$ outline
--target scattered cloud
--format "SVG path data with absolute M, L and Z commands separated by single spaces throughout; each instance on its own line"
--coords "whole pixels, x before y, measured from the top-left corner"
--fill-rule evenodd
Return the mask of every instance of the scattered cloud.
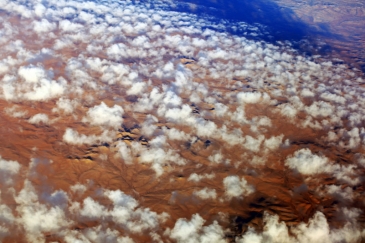
M 89 109 L 87 113 L 86 117 L 84 117 L 82 121 L 90 123 L 91 125 L 95 125 L 111 127 L 118 127 L 122 125 L 124 111 L 122 107 L 118 105 L 115 105 L 112 107 L 107 106 L 104 102 L 101 102 L 100 105 L 97 105 Z
M 223 183 L 225 189 L 225 193 L 228 198 L 237 197 L 241 197 L 246 196 L 254 192 L 255 190 L 253 186 L 247 183 L 247 181 L 243 178 L 240 179 L 238 176 L 226 176 L 228 177 L 224 178 Z
M 169 171 L 195 163 L 198 169 L 205 164 L 194 160 L 202 154 L 211 162 L 210 166 L 232 166 L 239 170 L 249 165 L 264 165 L 268 159 L 291 147 L 295 133 L 306 133 L 310 128 L 313 133 L 325 134 L 323 138 L 334 151 L 350 151 L 359 155 L 351 165 L 338 162 L 299 144 L 294 153 L 278 161 L 291 170 L 306 176 L 308 184 L 317 180 L 316 176 L 323 173 L 330 175 L 337 183 L 316 188 L 317 195 L 334 197 L 348 206 L 339 213 L 345 222 L 343 227 L 333 229 L 322 212 L 316 212 L 310 220 L 289 228 L 277 216 L 265 214 L 263 233 L 251 228 L 237 238 L 239 242 L 357 242 L 365 234 L 357 224 L 356 219 L 360 213 L 349 204 L 356 199 L 356 186 L 364 182 L 358 169 L 363 167 L 365 107 L 364 89 L 358 85 L 364 81 L 345 65 L 338 65 L 319 58 L 300 56 L 289 44 L 281 43 L 272 44 L 250 38 L 264 34 L 259 27 L 241 23 L 224 23 L 170 10 L 171 1 L 137 2 L 67 1 L 51 0 L 46 3 L 35 0 L 2 0 L 0 7 L 6 14 L 0 16 L 2 24 L 0 28 L 0 98 L 10 106 L 4 109 L 7 118 L 25 118 L 31 124 L 52 124 L 58 130 L 57 121 L 49 118 L 55 116 L 68 128 L 61 130 L 59 139 L 70 145 L 91 145 L 106 142 L 113 143 L 117 159 L 128 166 L 136 162 L 148 166 L 155 171 L 157 181 Z M 21 173 L 21 165 L 16 161 L 0 159 L 0 168 L 2 193 L 13 195 L 16 205 L 11 206 L 0 200 L 0 240 L 13 233 L 15 223 L 24 232 L 28 242 L 45 242 L 45 235 L 56 235 L 66 242 L 132 242 L 133 234 L 150 234 L 152 238 L 161 241 L 160 224 L 168 217 L 166 213 L 158 213 L 142 206 L 137 199 L 119 190 L 100 189 L 98 195 L 89 194 L 89 187 L 79 184 L 72 185 L 69 192 L 57 191 L 43 195 L 39 188 L 28 179 L 24 179 L 24 184 L 17 192 L 14 181 Z M 224 242 L 225 232 L 216 221 L 208 225 L 202 215 L 194 214 L 191 219 L 177 219 L 173 229 L 167 229 L 164 235 L 178 242 Z M 244 198 L 257 190 L 241 176 L 231 174 L 221 181 L 227 201 L 236 198 Z M 132 121 L 138 124 L 138 137 L 128 142 L 115 140 L 118 129 Z M 209 174 L 202 171 L 190 174 L 187 180 L 195 186 L 221 177 L 213 170 Z M 218 192 L 213 188 L 199 186 L 192 194 L 202 200 L 217 201 Z M 211 142 L 192 155 L 183 153 L 198 140 Z M 77 222 L 103 222 L 80 230 L 71 230 Z M 231 158 L 239 152 L 239 157 L 252 162 L 246 164 Z M 241 36 L 230 34 L 229 28 L 243 31 Z M 35 114 L 34 106 L 43 108 Z

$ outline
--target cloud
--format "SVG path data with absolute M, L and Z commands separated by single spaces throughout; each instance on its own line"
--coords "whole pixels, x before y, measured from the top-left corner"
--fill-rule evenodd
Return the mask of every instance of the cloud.
M 144 91 L 146 87 L 146 83 L 142 82 L 136 82 L 132 84 L 132 86 L 128 91 L 127 89 L 127 94 L 130 95 L 139 95 Z
M 163 130 L 165 135 L 171 140 L 179 140 L 186 141 L 191 139 L 191 135 L 188 134 L 183 131 L 181 131 L 175 128 L 169 128 L 163 127 L 162 130 Z
M 57 106 L 52 109 L 52 112 L 61 112 L 61 111 L 67 114 L 73 113 L 73 112 L 79 104 L 80 103 L 76 100 L 72 100 L 61 97 L 62 98 L 59 98 L 56 104 Z
M 37 114 L 31 117 L 28 121 L 29 123 L 34 124 L 49 124 L 50 122 L 49 118 L 47 114 L 46 114 L 41 113 Z
M 133 161 L 132 151 L 131 150 L 126 143 L 122 142 L 118 142 L 120 143 L 117 143 L 117 147 L 119 151 L 119 153 L 121 157 L 124 161 L 127 164 L 131 164 Z
M 11 161 L 5 160 L 0 157 L 0 172 L 1 178 L 0 176 L 0 181 L 6 185 L 9 185 L 13 183 L 14 181 L 14 176 L 18 174 L 20 170 L 21 166 L 20 165 L 17 161 Z
M 63 136 L 63 141 L 67 143 L 75 145 L 90 144 L 105 142 L 111 142 L 114 134 L 115 133 L 107 131 L 103 131 L 103 133 L 99 135 L 90 135 L 80 134 L 76 131 L 70 128 L 66 128 L 66 130 Z
M 87 189 L 88 188 L 84 185 L 78 183 L 76 184 L 71 186 L 70 189 L 73 192 L 80 195 L 84 193 Z
M 354 243 L 359 241 L 365 234 L 365 232 L 360 230 L 357 226 L 348 224 L 341 228 L 331 230 L 329 226 L 326 218 L 322 212 L 316 212 L 307 224 L 303 222 L 296 226 L 290 228 L 290 234 L 288 228 L 284 222 L 279 222 L 279 217 L 276 215 L 270 215 L 267 213 L 264 214 L 264 221 L 265 225 L 263 233 L 257 233 L 254 229 L 249 227 L 248 231 L 241 238 L 235 239 L 240 243 L 267 243 L 304 243 L 308 242 L 321 243 L 345 242 Z
M 188 181 L 199 182 L 204 179 L 211 179 L 215 178 L 215 174 L 214 173 L 208 174 L 201 174 L 193 173 L 188 177 L 187 181 L 188 179 Z
M 82 120 L 83 122 L 87 122 L 91 124 L 92 125 L 102 126 L 113 127 L 115 128 L 120 127 L 123 121 L 123 117 L 124 111 L 122 107 L 118 105 L 115 105 L 112 107 L 107 106 L 104 102 L 101 102 L 100 105 L 97 105 L 91 108 L 87 111 L 87 115 Z
M 216 191 L 215 189 L 211 189 L 204 187 L 206 188 L 204 188 L 200 190 L 196 191 L 195 190 L 193 194 L 198 197 L 204 200 L 211 199 L 216 199 L 217 195 Z
M 172 163 L 178 165 L 185 165 L 187 161 L 183 158 L 173 150 L 171 149 L 163 149 L 159 147 L 156 148 L 152 147 L 147 149 L 143 147 L 144 148 L 140 148 L 140 156 L 139 161 L 142 163 L 146 163 L 151 164 L 153 170 L 155 170 L 157 176 L 161 176 L 162 175 L 164 171 L 163 166 L 167 163 Z
M 50 70 L 47 71 L 43 68 L 39 66 L 30 65 L 20 67 L 17 74 L 20 79 L 18 84 L 16 76 L 8 76 L 4 77 L 2 85 L 5 99 L 10 100 L 24 100 L 39 101 L 43 101 L 55 98 L 61 96 L 64 92 L 66 88 L 67 84 L 65 80 L 61 78 L 57 80 L 53 80 L 53 72 Z
M 262 96 L 262 94 L 257 92 L 256 93 L 252 92 L 241 92 L 237 94 L 237 98 L 240 103 L 246 103 L 250 104 L 253 103 L 257 103 L 261 100 Z
M 240 179 L 238 176 L 227 176 L 223 181 L 224 189 L 225 187 L 225 192 L 226 196 L 230 199 L 233 197 L 239 197 L 246 196 L 254 192 L 255 190 L 253 186 L 248 184 L 246 180 L 243 178 Z
M 176 222 L 174 228 L 170 232 L 169 237 L 175 240 L 179 243 L 198 242 L 206 243 L 211 242 L 217 243 L 226 242 L 224 238 L 224 233 L 220 226 L 215 222 L 208 226 L 203 226 L 205 220 L 198 214 L 194 214 L 190 221 L 183 219 L 178 219 Z
M 290 168 L 297 171 L 302 174 L 307 175 L 312 175 L 322 173 L 329 173 L 334 172 L 334 168 L 330 163 L 328 158 L 323 156 L 317 155 L 312 153 L 310 149 L 305 148 L 297 151 L 292 155 L 294 156 L 290 156 L 286 159 L 285 164 Z
M 43 68 L 31 65 L 29 66 L 20 67 L 18 73 L 18 74 L 25 82 L 30 83 L 38 83 L 43 79 L 47 78 L 49 76 Z
M 5 108 L 4 110 L 6 114 L 15 118 L 23 118 L 27 116 L 28 112 L 27 110 L 20 110 L 20 107 L 16 105 L 13 105 L 15 106 Z
M 251 136 L 247 135 L 245 138 L 246 142 L 245 140 L 244 146 L 245 148 L 254 152 L 259 152 L 261 145 L 264 140 L 264 136 L 263 135 L 259 135 L 257 139 L 256 139 Z
M 164 212 L 159 214 L 139 205 L 138 201 L 132 197 L 119 190 L 109 190 L 102 188 L 96 188 L 97 194 L 93 193 L 83 199 L 81 203 L 75 200 L 75 192 L 78 197 L 82 196 L 87 187 L 78 183 L 70 187 L 71 194 L 61 190 L 54 191 L 50 188 L 44 185 L 36 185 L 31 182 L 29 176 L 33 179 L 39 179 L 39 175 L 34 169 L 34 160 L 30 166 L 27 173 L 22 173 L 19 182 L 23 182 L 23 186 L 18 190 L 13 189 L 11 184 L 2 183 L 2 188 L 6 187 L 4 191 L 8 197 L 15 201 L 14 207 L 7 207 L 0 199 L 0 208 L 2 212 L 0 219 L 1 228 L 0 231 L 0 238 L 10 237 L 22 235 L 27 242 L 45 242 L 48 234 L 52 234 L 56 238 L 66 242 L 84 239 L 95 240 L 95 242 L 134 242 L 131 238 L 122 234 L 122 233 L 110 225 L 112 224 L 122 228 L 124 232 L 128 231 L 128 234 L 137 234 L 141 235 L 147 232 L 154 232 L 159 228 L 160 224 L 165 222 L 169 215 Z M 4 172 L 13 177 L 18 174 L 21 166 L 15 161 L 7 161 L 0 159 L 0 171 L 4 180 Z M 74 225 L 92 220 L 96 225 L 76 231 L 72 229 Z
M 59 23 L 59 27 L 62 31 L 67 32 L 76 32 L 81 30 L 84 26 L 80 24 L 76 23 L 74 23 L 66 19 L 67 20 L 61 20 Z
M 45 239 L 44 233 L 58 233 L 60 230 L 70 226 L 71 221 L 68 220 L 63 210 L 59 207 L 48 207 L 44 204 L 39 203 L 39 199 L 35 190 L 35 189 L 29 180 L 25 180 L 23 189 L 19 193 L 15 198 L 16 203 L 18 203 L 17 211 L 20 215 L 19 222 L 24 229 L 26 233 L 26 237 L 29 242 L 43 242 Z
M 83 202 L 81 208 L 78 203 L 75 203 L 72 208 L 75 212 L 80 214 L 82 216 L 91 220 L 95 220 L 99 219 L 103 220 L 103 219 L 106 215 L 105 213 L 106 209 L 105 207 L 97 202 L 93 199 L 89 197 L 83 200 Z
M 272 136 L 271 138 L 264 140 L 264 147 L 268 148 L 270 150 L 274 150 L 278 149 L 281 145 L 282 144 L 282 140 L 284 136 L 282 133 L 281 135 L 277 136 Z
M 40 35 L 54 31 L 57 27 L 58 26 L 54 23 L 50 22 L 46 19 L 42 19 L 41 21 L 34 21 L 34 30 Z

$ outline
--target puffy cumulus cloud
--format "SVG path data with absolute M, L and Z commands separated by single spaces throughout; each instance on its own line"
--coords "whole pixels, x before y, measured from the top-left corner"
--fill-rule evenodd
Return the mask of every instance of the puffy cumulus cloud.
M 82 204 L 77 202 L 73 202 L 70 209 L 73 214 L 81 217 L 80 220 L 92 221 L 96 220 L 100 220 L 103 222 L 111 221 L 119 226 L 124 228 L 134 234 L 141 234 L 150 230 L 156 230 L 159 226 L 160 222 L 163 222 L 168 216 L 166 213 L 158 214 L 147 208 L 137 208 L 138 202 L 130 196 L 125 194 L 119 190 L 113 191 L 109 190 L 105 190 L 103 195 L 113 203 L 113 206 L 109 209 L 95 199 L 88 197 L 83 200 Z
M 1 178 L 0 176 L 0 181 L 6 185 L 9 185 L 13 183 L 14 176 L 18 174 L 20 170 L 21 166 L 17 161 L 11 161 L 5 160 L 0 157 L 0 172 Z
M 71 186 L 70 189 L 73 192 L 77 194 L 82 195 L 85 191 L 86 193 L 87 187 L 85 185 L 78 183 L 76 184 Z
M 171 149 L 165 149 L 157 147 L 158 148 L 154 147 L 150 148 L 140 147 L 140 156 L 139 160 L 141 163 L 145 163 L 150 164 L 155 171 L 157 176 L 161 176 L 162 175 L 164 171 L 163 167 L 164 165 L 172 163 L 178 165 L 184 165 L 186 164 L 186 160 L 173 150 Z
M 290 231 L 284 222 L 280 222 L 278 215 L 270 215 L 267 213 L 264 214 L 264 222 L 265 226 L 262 233 L 258 233 L 254 229 L 249 227 L 248 231 L 241 236 L 235 240 L 240 243 L 280 243 L 304 243 L 308 242 L 323 243 L 335 243 L 346 242 L 353 243 L 361 241 L 365 235 L 365 231 L 358 227 L 356 223 L 352 224 L 348 223 L 341 228 L 335 229 L 331 229 L 324 214 L 317 211 L 307 224 L 303 222 L 296 226 L 290 228 Z
M 128 146 L 126 143 L 122 142 L 118 142 L 117 145 L 118 150 L 121 157 L 124 161 L 127 164 L 131 164 L 133 161 L 133 155 L 132 151 Z
M 87 198 L 83 200 L 83 203 L 81 207 L 80 207 L 78 203 L 74 203 L 74 204 L 71 209 L 75 214 L 77 213 L 81 216 L 88 219 L 93 220 L 99 219 L 104 220 L 106 208 L 102 205 L 90 197 L 87 197 Z
M 298 112 L 298 109 L 297 109 L 293 106 L 290 104 L 283 104 L 279 106 L 279 111 L 282 115 L 287 117 L 293 119 L 295 118 Z
M 106 194 L 111 201 L 113 202 L 114 206 L 113 210 L 110 213 L 112 216 L 114 222 L 124 226 L 128 228 L 131 232 L 136 233 L 142 233 L 148 230 L 153 230 L 158 228 L 159 222 L 169 216 L 165 213 L 159 215 L 147 208 L 136 208 L 138 205 L 137 201 L 133 198 L 129 196 L 118 190 L 116 191 L 106 191 Z
M 114 134 L 116 133 L 108 131 L 107 130 L 103 131 L 103 133 L 99 135 L 90 135 L 80 134 L 76 131 L 71 128 L 67 128 L 63 136 L 63 141 L 69 144 L 76 145 L 88 144 L 92 144 L 104 142 L 111 142 Z
M 109 228 L 105 229 L 101 226 L 99 224 L 99 226 L 87 228 L 81 233 L 77 231 L 73 231 L 67 234 L 64 239 L 67 243 L 76 242 L 97 242 L 118 243 L 134 243 L 134 242 L 131 238 L 127 236 L 123 236 L 116 230 L 111 229 Z
M 49 118 L 47 114 L 46 114 L 41 113 L 37 114 L 31 117 L 28 121 L 29 123 L 34 124 L 49 124 L 50 122 Z
M 29 242 L 44 242 L 45 238 L 44 233 L 48 232 L 55 234 L 69 226 L 70 226 L 71 220 L 67 219 L 64 210 L 58 206 L 52 207 L 45 204 L 40 203 L 37 193 L 30 181 L 26 180 L 23 188 L 15 198 L 15 200 L 18 204 L 17 211 L 20 216 L 18 221 L 24 229 L 26 233 L 26 237 Z
M 145 120 L 142 124 L 141 131 L 145 136 L 152 136 L 155 132 L 157 128 L 156 123 L 158 122 L 158 118 L 152 115 L 148 114 Z
M 25 93 L 25 98 L 29 100 L 38 101 L 42 101 L 50 99 L 61 96 L 65 91 L 66 87 L 65 89 L 66 84 L 65 80 L 60 79 L 58 82 L 53 80 L 49 80 L 43 79 L 39 82 L 38 86 L 34 87 L 33 88 L 30 92 Z
M 163 127 L 162 129 L 165 135 L 171 140 L 180 140 L 184 141 L 191 140 L 191 135 L 179 130 L 175 128 L 169 128 Z
M 7 237 L 19 237 L 20 234 L 26 242 L 46 242 L 47 235 L 51 234 L 60 241 L 69 242 L 77 242 L 81 240 L 83 242 L 134 242 L 131 237 L 126 236 L 125 231 L 129 235 L 137 234 L 140 235 L 149 232 L 153 232 L 156 237 L 160 237 L 157 231 L 160 227 L 160 224 L 165 222 L 169 215 L 164 212 L 159 214 L 147 208 L 141 207 L 136 199 L 119 190 L 109 190 L 102 188 L 98 188 L 99 193 L 89 195 L 80 202 L 74 199 L 76 193 L 78 198 L 86 191 L 88 186 L 77 184 L 71 186 L 69 193 L 61 190 L 54 191 L 46 189 L 44 186 L 37 186 L 30 181 L 29 176 L 37 178 L 37 172 L 32 170 L 36 167 L 35 159 L 31 163 L 27 174 L 22 174 L 23 186 L 18 191 L 11 187 L 13 185 L 2 182 L 2 189 L 8 190 L 12 193 L 5 195 L 16 202 L 13 207 L 9 207 L 0 200 L 1 215 L 0 220 L 1 227 L 0 236 L 1 240 Z M 21 166 L 16 161 L 6 161 L 1 158 L 0 165 L 1 179 L 4 179 L 3 172 L 11 176 L 18 174 Z M 76 231 L 71 228 L 79 222 L 88 222 L 90 221 L 96 222 L 93 227 L 89 227 Z M 117 228 L 109 226 L 117 224 Z M 123 231 L 119 231 L 122 227 Z
M 264 94 L 257 92 L 241 92 L 237 94 L 237 98 L 240 103 L 243 103 L 254 104 L 266 99 L 269 99 L 269 97 L 265 92 Z
M 264 140 L 264 135 L 259 135 L 258 138 L 255 138 L 251 136 L 247 135 L 245 138 L 245 140 L 244 147 L 249 150 L 255 152 L 259 152 L 261 145 Z
M 123 121 L 123 117 L 124 111 L 122 107 L 118 105 L 115 105 L 112 107 L 107 106 L 104 102 L 101 102 L 100 105 L 97 105 L 91 108 L 87 111 L 87 115 L 82 120 L 83 122 L 87 122 L 93 125 L 101 126 L 114 127 L 116 128 L 121 126 L 121 125 Z
M 77 107 L 79 104 L 80 103 L 76 100 L 72 100 L 61 97 L 61 99 L 60 97 L 56 103 L 57 106 L 52 109 L 53 112 L 63 112 L 67 114 L 73 113 L 73 112 Z
M 4 109 L 5 113 L 10 116 L 16 118 L 23 118 L 27 116 L 28 112 L 27 110 L 21 110 L 19 106 L 15 105 L 11 106 L 13 107 L 8 107 Z
M 4 98 L 9 101 L 18 100 L 44 101 L 55 98 L 61 96 L 64 92 L 68 83 L 61 77 L 57 80 L 53 80 L 53 72 L 45 70 L 41 67 L 30 65 L 28 66 L 24 66 L 19 68 L 17 75 L 5 75 L 5 76 L 2 80 L 1 87 L 2 85 Z M 17 76 L 20 78 L 18 80 Z
M 54 23 L 50 22 L 46 19 L 42 19 L 41 21 L 34 21 L 34 31 L 35 31 L 40 35 L 54 31 L 57 27 L 58 26 Z
M 49 76 L 43 68 L 30 65 L 30 66 L 23 67 L 19 68 L 18 73 L 19 77 L 21 77 L 25 82 L 30 83 L 36 83 L 41 82 L 39 81 L 46 78 Z
M 224 161 L 228 162 L 230 161 L 224 160 L 224 157 L 222 153 L 221 152 L 217 152 L 213 154 L 208 157 L 209 158 L 207 159 L 213 163 L 223 163 Z
M 20 67 L 18 71 L 18 75 L 24 82 L 17 84 L 13 82 L 4 82 L 4 94 L 6 99 L 10 100 L 19 99 L 23 99 L 35 101 L 41 101 L 55 98 L 61 96 L 64 92 L 68 83 L 62 77 L 57 80 L 53 80 L 53 72 L 50 70 L 46 71 L 44 68 L 37 66 L 30 65 L 26 66 Z
M 339 185 L 325 185 L 327 186 L 320 187 L 315 190 L 322 196 L 329 195 L 330 195 L 336 198 L 337 200 L 342 201 L 351 201 L 354 199 L 355 195 L 353 189 L 350 187 L 341 188 L 343 187 Z
M 211 179 L 215 178 L 215 174 L 213 173 L 209 174 L 205 173 L 207 174 L 201 174 L 193 173 L 188 177 L 187 181 L 188 179 L 188 181 L 199 182 L 204 179 Z
M 305 148 L 297 151 L 291 156 L 290 156 L 286 159 L 285 164 L 290 168 L 297 171 L 302 174 L 307 175 L 312 175 L 322 173 L 332 173 L 334 172 L 334 168 L 330 163 L 328 158 L 324 156 L 313 154 L 310 149 Z
M 270 150 L 275 150 L 279 148 L 282 144 L 282 142 L 284 135 L 282 134 L 278 136 L 273 136 L 270 138 L 269 139 L 265 139 L 264 143 L 263 143 L 265 148 L 269 149 Z
M 138 95 L 142 94 L 142 93 L 145 89 L 147 85 L 145 84 L 147 83 L 141 82 L 136 82 L 132 84 L 131 88 L 127 90 L 127 94 L 130 95 Z
M 74 23 L 66 19 L 67 20 L 61 20 L 59 23 L 59 28 L 64 32 L 76 32 L 81 30 L 84 26 L 80 24 L 76 23 Z
M 174 228 L 172 230 L 168 230 L 164 233 L 169 235 L 173 239 L 180 243 L 198 242 L 202 242 L 206 243 L 210 242 L 219 243 L 227 242 L 224 238 L 224 232 L 217 222 L 213 222 L 213 224 L 207 226 L 203 226 L 205 221 L 199 214 L 194 214 L 189 222 L 187 219 L 178 219 L 175 224 Z
M 204 200 L 211 199 L 216 199 L 217 195 L 216 191 L 215 189 L 211 189 L 204 187 L 206 188 L 204 188 L 200 190 L 196 191 L 195 190 L 193 194 L 198 197 Z
M 223 183 L 225 191 L 226 196 L 229 198 L 246 196 L 254 192 L 255 190 L 253 186 L 248 184 L 246 180 L 243 178 L 240 179 L 238 176 L 228 176 L 224 178 Z

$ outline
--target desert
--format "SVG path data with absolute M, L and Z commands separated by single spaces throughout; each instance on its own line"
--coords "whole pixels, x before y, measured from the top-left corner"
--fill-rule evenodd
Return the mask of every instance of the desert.
M 235 242 L 243 243 L 278 242 L 298 243 L 313 242 L 365 242 L 365 191 L 364 184 L 365 162 L 365 100 L 364 75 L 357 42 L 349 42 L 352 55 L 344 55 L 336 51 L 305 54 L 318 46 L 309 41 L 304 48 L 298 47 L 299 40 L 275 41 L 267 37 L 271 32 L 261 24 L 214 19 L 198 12 L 203 3 L 185 5 L 192 11 L 181 11 L 170 1 L 102 1 L 52 0 L 48 1 L 26 0 L 13 1 L 3 0 L 0 4 L 0 100 L 1 111 L 0 162 L 0 241 L 5 242 Z M 306 6 L 295 10 L 300 18 L 315 11 L 305 9 L 320 7 Z M 335 50 L 335 41 L 323 40 Z M 344 42 L 340 42 L 339 49 L 343 49 Z

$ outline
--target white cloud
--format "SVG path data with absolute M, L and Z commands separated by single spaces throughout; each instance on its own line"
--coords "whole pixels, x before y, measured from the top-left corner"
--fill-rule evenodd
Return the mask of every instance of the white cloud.
M 80 195 L 84 193 L 87 189 L 87 187 L 86 186 L 79 183 L 76 184 L 71 186 L 70 189 L 71 191 Z
M 25 82 L 32 83 L 38 83 L 43 79 L 47 78 L 48 76 L 46 72 L 43 68 L 30 65 L 31 66 L 26 66 L 19 68 L 18 74 Z
M 241 92 L 237 94 L 237 98 L 240 103 L 249 103 L 249 104 L 253 103 L 257 103 L 261 100 L 262 96 L 262 94 L 258 92 Z
M 67 32 L 73 32 L 80 31 L 84 26 L 80 24 L 76 23 L 74 23 L 66 19 L 67 20 L 61 20 L 59 23 L 59 27 L 62 31 Z
M 238 176 L 226 176 L 228 177 L 224 178 L 223 183 L 225 190 L 225 194 L 229 197 L 227 198 L 237 197 L 246 196 L 254 192 L 254 190 L 253 186 L 248 184 L 246 180 L 243 178 L 240 179 Z
M 18 174 L 21 168 L 21 165 L 16 161 L 9 160 L 5 160 L 0 157 L 0 181 L 6 185 L 9 185 L 13 183 L 15 178 L 14 176 Z
M 284 136 L 282 133 L 281 135 L 277 136 L 273 136 L 270 138 L 265 140 L 264 143 L 264 147 L 268 148 L 270 150 L 275 150 L 279 148 L 282 143 L 282 140 Z
M 189 222 L 185 219 L 178 219 L 175 224 L 174 228 L 170 231 L 170 237 L 180 243 L 200 242 L 205 243 L 211 242 L 212 243 L 222 243 L 227 241 L 224 238 L 224 233 L 220 226 L 215 222 L 208 226 L 203 226 L 205 220 L 198 214 L 194 214 Z
M 89 197 L 87 197 L 87 198 L 83 200 L 82 206 L 79 208 L 76 207 L 79 214 L 84 217 L 88 218 L 92 220 L 102 219 L 106 216 L 105 211 L 106 213 L 106 208 L 93 199 Z
M 27 116 L 28 112 L 27 110 L 20 110 L 20 107 L 16 105 L 13 106 L 8 108 L 5 108 L 4 110 L 6 114 L 15 118 L 23 118 Z
M 346 224 L 343 228 L 335 229 L 331 229 L 324 214 L 320 212 L 316 212 L 310 220 L 306 223 L 303 222 L 296 226 L 291 227 L 290 235 L 288 228 L 284 222 L 279 222 L 279 217 L 276 215 L 270 215 L 267 213 L 264 214 L 264 221 L 265 225 L 263 233 L 257 233 L 253 228 L 249 228 L 247 232 L 241 238 L 235 239 L 240 243 L 305 243 L 309 242 L 318 243 L 336 243 L 345 242 L 354 243 L 359 241 L 363 237 L 365 232 L 360 230 L 357 225 Z
M 216 164 L 222 163 L 224 162 L 224 158 L 222 153 L 219 151 L 213 154 L 208 157 L 208 160 L 214 163 L 218 163 Z
M 127 146 L 127 144 L 123 142 L 119 142 L 118 144 L 117 142 L 117 147 L 120 155 L 122 159 L 123 159 L 126 164 L 131 164 L 133 162 L 133 158 L 131 149 Z
M 83 118 L 82 122 L 88 122 L 93 125 L 116 127 L 114 128 L 120 127 L 123 121 L 123 117 L 124 111 L 122 107 L 118 105 L 115 105 L 112 107 L 107 106 L 104 102 L 100 102 L 102 103 L 93 107 L 88 110 L 87 115 L 87 116 Z
M 41 21 L 35 21 L 34 24 L 34 30 L 40 35 L 54 31 L 57 27 L 58 26 L 54 23 L 50 22 L 46 19 L 42 19 Z
M 211 179 L 215 178 L 215 174 L 213 173 L 209 174 L 205 173 L 207 174 L 201 174 L 193 173 L 188 177 L 187 181 L 188 179 L 188 181 L 199 182 L 204 179 Z
M 264 137 L 263 135 L 259 135 L 257 139 L 254 138 L 248 135 L 245 138 L 245 142 L 243 146 L 247 149 L 250 150 L 254 152 L 259 152 L 261 145 L 264 139 Z
M 52 109 L 53 112 L 59 112 L 61 111 L 67 114 L 71 113 L 75 110 L 78 105 L 78 101 L 76 100 L 72 100 L 61 97 L 62 98 L 59 98 L 56 104 L 57 106 Z
M 183 131 L 181 131 L 177 129 L 173 128 L 169 128 L 163 127 L 162 130 L 163 130 L 165 135 L 171 140 L 179 140 L 186 141 L 191 139 L 191 136 Z
M 43 113 L 38 113 L 40 114 L 37 114 L 31 117 L 28 121 L 29 123 L 34 124 L 49 124 L 50 122 L 48 115 Z
M 334 167 L 330 164 L 329 160 L 327 157 L 314 154 L 309 149 L 305 148 L 297 151 L 292 155 L 294 156 L 290 156 L 286 159 L 285 164 L 290 168 L 297 171 L 302 174 L 307 175 L 312 175 L 320 173 L 331 173 L 334 171 Z
M 216 190 L 214 189 L 206 188 L 206 187 L 200 190 L 196 191 L 195 190 L 193 194 L 198 197 L 204 200 L 211 199 L 216 199 L 217 195 Z
M 127 94 L 130 95 L 138 95 L 143 94 L 141 93 L 145 90 L 146 86 L 146 83 L 142 82 L 137 82 L 133 83 L 131 88 L 128 91 L 127 89 Z
M 107 131 L 103 131 L 103 133 L 99 135 L 90 135 L 80 134 L 76 131 L 70 128 L 67 128 L 63 136 L 63 140 L 67 143 L 75 145 L 90 144 L 105 142 L 110 142 L 114 136 L 114 133 L 112 132 Z
M 63 210 L 58 206 L 49 208 L 45 205 L 38 202 L 38 197 L 34 187 L 28 180 L 26 180 L 23 188 L 19 193 L 15 200 L 18 204 L 17 211 L 20 216 L 18 220 L 20 224 L 24 229 L 26 233 L 25 236 L 29 242 L 41 242 L 45 241 L 44 233 L 58 233 L 62 229 L 66 227 L 70 226 L 71 221 L 67 219 L 65 214 Z

